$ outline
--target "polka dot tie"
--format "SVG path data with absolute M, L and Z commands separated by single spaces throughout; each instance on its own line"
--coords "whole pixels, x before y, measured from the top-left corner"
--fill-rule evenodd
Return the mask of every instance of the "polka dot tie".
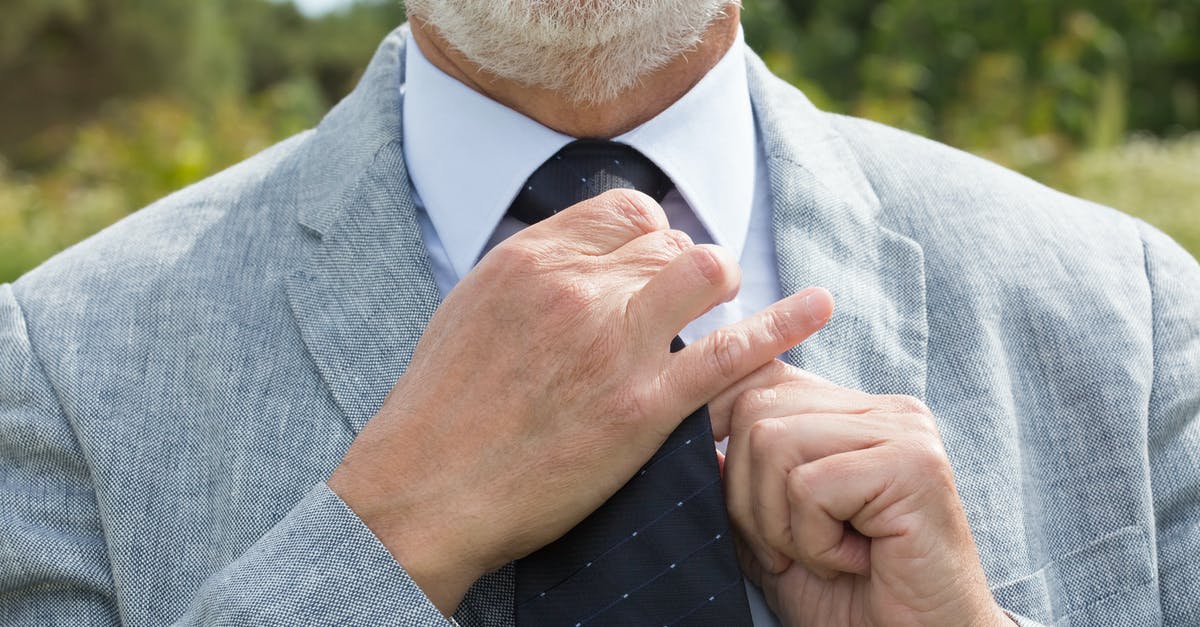
M 731 540 L 707 407 L 701 407 L 685 419 L 655 454 L 610 500 L 559 540 L 516 562 L 515 617 L 520 627 L 647 626 L 671 625 L 735 627 L 752 624 L 741 576 Z M 661 201 L 672 185 L 660 169 L 630 146 L 607 141 L 581 140 L 568 145 L 531 175 L 508 213 L 530 225 L 578 202 L 616 187 L 635 188 Z M 682 350 L 683 341 L 675 337 L 670 350 Z

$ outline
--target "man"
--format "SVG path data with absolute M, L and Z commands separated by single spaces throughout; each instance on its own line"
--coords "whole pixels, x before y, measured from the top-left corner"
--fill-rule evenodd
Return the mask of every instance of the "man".
M 409 0 L 412 25 L 387 37 L 355 92 L 310 131 L 135 215 L 0 290 L 0 622 L 15 624 L 446 624 L 508 625 L 522 618 L 522 565 L 618 498 L 690 411 L 707 404 L 715 440 L 729 439 L 721 482 L 750 596 L 740 623 L 769 624 L 1188 624 L 1200 621 L 1200 363 L 1200 266 L 1168 238 L 1130 217 L 1066 197 L 969 156 L 875 124 L 818 113 L 798 92 L 774 78 L 740 41 L 737 5 L 718 0 L 556 2 L 473 0 Z M 607 138 L 666 173 L 671 189 L 658 201 L 633 191 L 609 191 L 526 227 L 509 211 L 575 137 Z M 616 612 L 586 617 L 588 624 L 617 623 Z M 707 624 L 699 613 L 678 616 L 677 624 Z M 689 345 L 668 352 L 676 333 Z

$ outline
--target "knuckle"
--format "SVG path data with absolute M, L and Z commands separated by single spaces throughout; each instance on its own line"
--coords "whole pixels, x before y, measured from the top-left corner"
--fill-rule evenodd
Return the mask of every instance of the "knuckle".
M 779 431 L 782 425 L 777 419 L 764 419 L 752 423 L 749 428 L 748 434 L 750 449 L 754 451 L 756 456 L 764 456 L 768 455 L 775 445 L 778 440 Z
M 743 391 L 734 402 L 732 413 L 732 419 L 735 427 L 742 427 L 741 431 L 748 425 L 752 425 L 776 403 L 776 391 L 771 388 L 757 388 Z
M 892 412 L 906 414 L 917 414 L 928 413 L 928 410 L 924 403 L 915 397 L 907 395 L 883 395 L 882 403 L 886 409 Z
M 652 236 L 654 240 L 645 253 L 646 257 L 661 264 L 668 263 L 692 245 L 690 238 L 684 232 L 673 230 L 658 231 Z
M 666 218 L 661 206 L 646 194 L 630 189 L 614 189 L 604 193 L 599 198 L 604 207 L 615 213 L 641 232 L 648 233 L 666 228 Z
M 760 368 L 768 381 L 773 385 L 781 385 L 805 380 L 805 372 L 778 359 L 774 359 Z
M 722 259 L 718 255 L 712 248 L 706 246 L 694 247 L 689 258 L 701 278 L 710 286 L 721 286 L 725 281 L 727 272 Z
M 713 340 L 709 346 L 707 353 L 707 360 L 711 369 L 719 375 L 727 379 L 734 377 L 738 374 L 740 364 L 750 348 L 749 342 L 742 332 L 731 329 L 719 329 L 713 333 Z
M 938 427 L 932 413 L 925 411 L 926 412 L 913 413 L 909 414 L 911 422 L 920 433 L 941 445 L 940 434 Z
M 935 419 L 932 413 L 920 400 L 910 396 L 895 396 L 886 405 L 886 411 L 894 416 L 896 420 L 917 437 L 929 441 L 936 442 L 940 447 L 940 433 Z
M 506 270 L 517 270 L 530 268 L 539 264 L 542 256 L 538 251 L 517 244 L 511 241 L 505 241 L 488 252 L 488 257 L 497 265 Z
M 693 241 L 685 232 L 674 229 L 669 229 L 662 232 L 666 242 L 666 246 L 676 253 L 681 252 L 693 246 Z
M 725 249 L 714 245 L 706 244 L 694 246 L 685 251 L 693 265 L 693 267 L 700 278 L 707 286 L 721 291 L 727 298 L 732 296 L 731 291 L 736 289 L 741 277 L 740 267 L 737 263 Z
M 907 465 L 922 476 L 952 476 L 949 461 L 939 439 L 927 437 L 913 437 L 906 442 L 904 453 Z
M 787 475 L 787 489 L 790 502 L 803 506 L 807 506 L 813 504 L 814 485 L 818 478 L 811 465 L 801 465 L 792 469 Z
M 571 317 L 591 307 L 602 298 L 601 292 L 596 285 L 589 281 L 583 280 L 563 280 L 553 282 L 547 286 L 549 290 L 547 307 L 550 312 L 563 316 Z
M 785 339 L 793 336 L 795 324 L 790 315 L 784 312 L 773 310 L 768 310 L 762 314 L 762 325 L 769 337 L 776 339 Z

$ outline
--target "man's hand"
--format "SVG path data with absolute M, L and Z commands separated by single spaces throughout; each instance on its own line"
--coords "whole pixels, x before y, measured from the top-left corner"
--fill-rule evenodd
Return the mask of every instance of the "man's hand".
M 728 509 L 738 536 L 739 557 L 747 577 L 761 586 L 772 608 L 787 625 L 1012 625 L 991 596 L 956 489 L 951 468 L 931 413 L 918 399 L 902 396 L 876 396 L 840 387 L 816 376 L 777 361 L 767 365 L 714 400 L 710 407 L 716 438 L 730 436 L 724 473 Z
M 328 484 L 378 537 L 443 613 L 452 613 L 469 585 L 483 574 L 554 541 L 597 508 L 634 474 L 686 415 L 801 340 L 819 327 L 805 310 L 805 292 L 781 301 L 756 317 L 721 330 L 673 355 L 669 342 L 690 321 L 737 293 L 741 275 L 736 263 L 718 247 L 694 246 L 684 233 L 670 230 L 661 208 L 646 195 L 621 189 L 582 203 L 525 230 L 493 249 L 442 303 L 420 341 L 406 374 L 397 382 L 379 412 L 360 433 Z

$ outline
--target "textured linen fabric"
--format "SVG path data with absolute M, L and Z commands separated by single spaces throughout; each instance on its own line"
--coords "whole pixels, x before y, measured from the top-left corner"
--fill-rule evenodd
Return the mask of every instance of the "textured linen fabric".
M 376 538 L 322 483 L 405 367 L 438 298 L 405 171 L 398 111 L 404 30 L 387 37 L 358 88 L 314 129 L 145 209 L 61 254 L 0 292 L 0 624 L 294 624 L 447 625 Z M 1063 195 L 961 152 L 869 122 L 821 113 L 747 51 L 751 95 L 768 165 L 780 280 L 786 294 L 811 284 L 826 285 L 839 301 L 829 327 L 787 355 L 790 361 L 839 383 L 874 393 L 909 393 L 924 399 L 937 418 L 989 583 L 1000 605 L 1029 624 L 1130 625 L 1200 624 L 1200 397 L 1200 266 L 1169 238 L 1129 216 Z M 478 581 L 455 616 L 462 625 L 511 624 L 511 568 Z

